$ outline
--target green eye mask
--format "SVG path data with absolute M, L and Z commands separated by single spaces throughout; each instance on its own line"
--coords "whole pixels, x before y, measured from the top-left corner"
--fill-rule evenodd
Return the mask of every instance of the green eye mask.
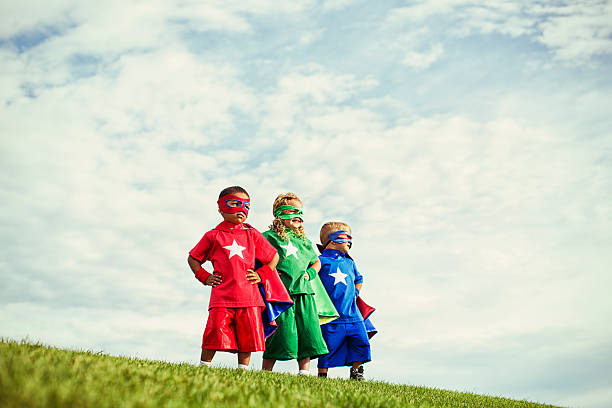
M 274 212 L 274 216 L 280 219 L 285 219 L 302 218 L 303 213 L 301 208 L 289 205 L 285 205 L 277 208 Z M 296 213 L 288 214 L 284 214 L 281 212 L 288 209 L 297 210 L 297 212 Z

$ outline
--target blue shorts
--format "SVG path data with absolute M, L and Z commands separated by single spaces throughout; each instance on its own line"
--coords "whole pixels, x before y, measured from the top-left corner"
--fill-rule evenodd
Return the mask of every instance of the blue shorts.
M 328 354 L 318 357 L 318 368 L 325 368 L 347 366 L 351 366 L 351 363 L 356 361 L 365 362 L 371 361 L 371 354 L 369 341 L 363 321 L 351 323 L 336 323 L 332 322 L 321 326 L 321 332 L 329 350 Z

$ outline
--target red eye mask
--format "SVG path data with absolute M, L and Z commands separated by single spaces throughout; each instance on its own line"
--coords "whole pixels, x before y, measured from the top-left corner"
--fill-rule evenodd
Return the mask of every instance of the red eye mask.
M 248 213 L 250 206 L 250 199 L 246 199 L 229 194 L 222 197 L 217 201 L 219 208 L 222 212 L 232 214 L 240 212 L 244 212 L 248 217 Z

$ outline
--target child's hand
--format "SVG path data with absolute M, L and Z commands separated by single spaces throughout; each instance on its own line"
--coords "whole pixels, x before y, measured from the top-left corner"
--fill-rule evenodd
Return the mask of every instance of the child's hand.
M 310 279 L 310 274 L 309 276 L 308 272 L 305 272 L 304 277 L 305 280 L 309 281 Z
M 247 280 L 250 281 L 251 284 L 255 284 L 261 282 L 261 278 L 258 273 L 251 269 L 247 269 L 246 276 Z
M 206 279 L 205 284 L 213 287 L 218 285 L 222 282 L 222 278 L 221 275 L 217 274 L 212 274 Z

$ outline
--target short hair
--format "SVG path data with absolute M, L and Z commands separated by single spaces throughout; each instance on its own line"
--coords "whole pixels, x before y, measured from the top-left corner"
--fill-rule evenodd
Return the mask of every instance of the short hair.
M 321 228 L 320 233 L 320 240 L 323 245 L 327 245 L 330 241 L 328 235 L 336 231 L 342 230 L 347 231 L 351 234 L 351 229 L 349 225 L 343 222 L 339 222 L 335 221 L 336 222 L 328 222 L 324 224 Z
M 226 188 L 221 191 L 219 195 L 219 199 L 224 196 L 229 194 L 242 193 L 246 194 L 250 199 L 250 196 L 247 191 L 243 188 L 239 186 L 232 186 Z

